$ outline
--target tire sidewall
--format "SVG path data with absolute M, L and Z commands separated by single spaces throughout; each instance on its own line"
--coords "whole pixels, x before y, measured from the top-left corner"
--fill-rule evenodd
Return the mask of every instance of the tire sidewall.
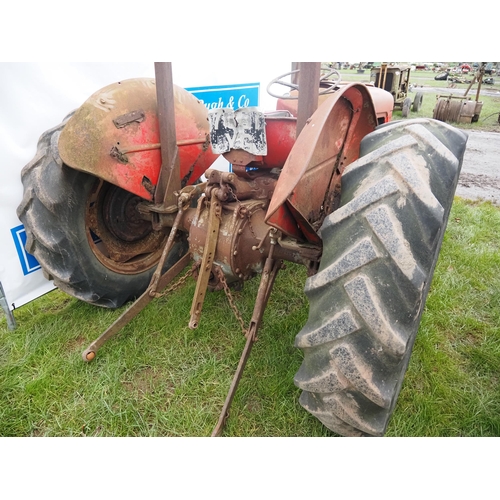
M 26 199 L 18 209 L 18 214 L 25 227 L 31 245 L 27 250 L 32 253 L 46 273 L 61 290 L 81 300 L 96 305 L 111 308 L 116 308 L 142 294 L 149 284 L 159 259 L 149 268 L 135 274 L 122 274 L 107 267 L 97 257 L 92 249 L 86 222 L 88 200 L 97 180 L 95 176 L 73 169 L 62 163 L 57 146 L 58 138 L 64 123 L 42 136 L 36 158 L 25 167 L 22 176 Z M 187 238 L 181 237 L 175 244 L 165 262 L 164 271 L 171 267 L 188 249 Z

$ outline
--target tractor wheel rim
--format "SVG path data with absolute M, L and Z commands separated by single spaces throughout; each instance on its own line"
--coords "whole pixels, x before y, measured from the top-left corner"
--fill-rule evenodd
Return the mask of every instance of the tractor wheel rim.
M 88 242 L 95 256 L 106 268 L 121 274 L 137 274 L 148 270 L 157 264 L 168 236 L 168 231 L 154 231 L 150 222 L 142 219 L 136 209 L 138 204 L 142 199 L 122 189 L 101 180 L 97 180 L 91 191 L 86 204 L 85 221 Z

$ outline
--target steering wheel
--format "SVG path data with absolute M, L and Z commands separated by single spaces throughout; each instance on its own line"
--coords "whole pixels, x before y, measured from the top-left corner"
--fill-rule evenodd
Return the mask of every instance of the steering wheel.
M 341 80 L 341 76 L 338 70 L 327 67 L 321 67 L 319 83 L 320 87 L 325 86 L 318 94 L 321 95 L 333 92 Z M 293 90 L 299 91 L 299 85 L 289 82 L 283 80 L 283 78 L 296 74 L 301 70 L 297 69 L 279 76 L 271 81 L 266 88 L 267 93 L 271 96 L 280 99 L 298 99 L 298 96 L 292 96 L 289 94 L 278 95 L 271 92 L 270 88 L 275 84 L 291 88 Z M 331 79 L 332 75 L 336 75 L 334 79 Z M 321 75 L 322 71 L 326 74 Z

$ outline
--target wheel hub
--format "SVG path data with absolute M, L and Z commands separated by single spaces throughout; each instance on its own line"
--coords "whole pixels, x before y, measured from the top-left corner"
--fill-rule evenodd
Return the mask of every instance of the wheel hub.
M 152 230 L 151 223 L 140 218 L 138 211 L 136 210 L 137 204 L 143 200 L 139 197 L 115 186 L 111 186 L 107 191 L 103 203 L 103 218 L 108 229 L 113 235 L 122 240 L 129 242 L 137 241 L 147 236 Z
M 147 270 L 156 265 L 169 232 L 161 231 L 154 231 L 150 221 L 143 220 L 135 207 L 143 200 L 137 196 L 109 183 L 97 180 L 87 203 L 86 221 L 89 242 L 94 253 L 100 262 L 108 268 L 122 274 L 136 274 Z

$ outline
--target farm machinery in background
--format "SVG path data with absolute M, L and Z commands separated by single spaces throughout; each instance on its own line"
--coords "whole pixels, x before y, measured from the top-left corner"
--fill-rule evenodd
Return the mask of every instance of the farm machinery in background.
M 479 99 L 481 87 L 483 82 L 487 64 L 483 61 L 471 81 L 463 96 L 453 94 L 436 96 L 437 100 L 436 105 L 433 111 L 433 118 L 439 120 L 446 122 L 463 123 L 473 123 L 478 121 L 480 116 L 483 104 Z M 476 97 L 473 101 L 468 95 L 470 90 L 475 83 L 477 83 Z
M 392 95 L 394 100 L 394 108 L 402 110 L 402 117 L 406 118 L 410 115 L 410 110 L 417 113 L 421 107 L 423 99 L 423 92 L 416 92 L 413 99 L 409 96 L 410 88 L 410 81 L 411 65 L 396 65 L 383 63 L 378 67 L 373 68 L 371 72 L 371 79 L 376 87 L 384 89 Z
M 305 266 L 308 273 L 304 291 L 309 301 L 309 317 L 296 336 L 295 344 L 305 355 L 293 382 L 301 389 L 300 404 L 338 435 L 384 435 L 403 382 L 440 249 L 460 171 L 468 136 L 440 120 L 420 119 L 391 122 L 394 99 L 383 89 L 391 79 L 401 87 L 405 75 L 386 67 L 375 87 L 359 83 L 343 84 L 334 69 L 323 75 L 319 63 L 293 63 L 290 82 L 285 74 L 271 82 L 288 88 L 277 100 L 276 110 L 264 113 L 252 108 L 207 110 L 194 96 L 173 84 L 171 63 L 155 63 L 156 80 L 143 78 L 117 82 L 96 92 L 78 109 L 40 137 L 36 156 L 22 171 L 24 195 L 17 212 L 27 231 L 26 250 L 37 258 L 46 276 L 67 294 L 98 306 L 116 308 L 134 299 L 117 320 L 81 354 L 89 362 L 107 341 L 157 296 L 192 276 L 197 281 L 188 322 L 191 328 L 204 328 L 200 318 L 207 291 L 224 291 L 239 317 L 230 289 L 242 287 L 247 280 L 261 276 L 250 324 L 240 322 L 247 341 L 213 435 L 221 435 L 235 391 L 255 340 L 274 283 L 285 260 Z M 217 156 L 224 155 L 233 168 L 227 172 L 210 168 Z

